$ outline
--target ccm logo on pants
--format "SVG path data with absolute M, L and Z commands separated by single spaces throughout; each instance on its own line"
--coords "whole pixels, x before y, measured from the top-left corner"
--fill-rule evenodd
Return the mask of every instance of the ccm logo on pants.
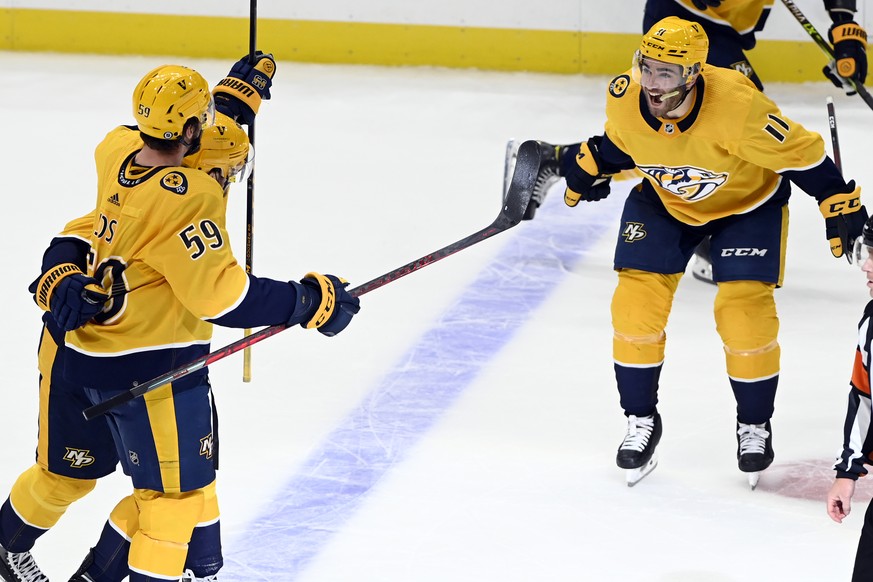
M 768 249 L 748 248 L 724 248 L 721 253 L 721 257 L 738 256 L 760 256 L 762 257 L 766 255 Z

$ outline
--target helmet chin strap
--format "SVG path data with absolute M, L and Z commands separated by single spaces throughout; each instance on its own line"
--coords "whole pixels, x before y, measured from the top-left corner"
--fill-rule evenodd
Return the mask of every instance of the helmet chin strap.
M 186 150 L 185 157 L 196 153 L 200 150 L 203 131 L 202 133 L 202 129 L 190 142 L 185 139 L 183 135 L 179 137 L 178 141 L 187 148 Z

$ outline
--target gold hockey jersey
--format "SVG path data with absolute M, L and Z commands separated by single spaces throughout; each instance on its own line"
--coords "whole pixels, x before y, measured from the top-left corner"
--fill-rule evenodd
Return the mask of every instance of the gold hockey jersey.
M 606 112 L 606 137 L 628 160 L 610 154 L 609 147 L 603 147 L 606 165 L 613 164 L 616 170 L 634 164 L 645 176 L 671 215 L 681 222 L 695 226 L 728 216 L 748 212 L 761 205 L 773 196 L 782 179 L 781 172 L 796 175 L 821 165 L 827 158 L 822 138 L 786 117 L 775 104 L 740 73 L 729 69 L 706 66 L 697 81 L 695 101 L 689 112 L 681 119 L 654 118 L 649 112 L 639 84 L 631 80 L 630 72 L 614 78 L 608 86 Z M 828 173 L 828 177 L 839 182 L 838 187 L 846 185 L 841 178 Z M 815 183 L 803 184 L 804 189 L 816 189 Z M 823 184 L 821 189 L 833 188 L 832 184 Z
M 239 328 L 284 323 L 293 311 L 296 292 L 290 283 L 250 277 L 234 258 L 225 225 L 226 200 L 222 189 L 212 177 L 198 170 L 182 167 L 141 167 L 134 160 L 143 144 L 135 127 L 120 126 L 108 134 L 95 150 L 98 184 L 96 210 L 69 223 L 57 240 L 69 239 L 84 240 L 91 246 L 86 272 L 112 293 L 103 311 L 92 322 L 67 334 L 67 346 L 72 350 L 66 376 L 92 388 L 129 388 L 132 381 L 145 381 L 208 352 L 214 321 Z

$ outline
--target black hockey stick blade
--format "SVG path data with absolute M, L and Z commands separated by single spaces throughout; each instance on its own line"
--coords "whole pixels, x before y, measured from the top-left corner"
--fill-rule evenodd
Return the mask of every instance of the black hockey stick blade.
M 526 141 L 520 147 L 515 170 L 500 214 L 488 227 L 350 290 L 351 295 L 357 297 L 378 288 L 453 254 L 458 252 L 519 224 L 530 201 L 540 162 L 539 145 L 534 141 Z M 141 384 L 137 384 L 127 391 L 121 392 L 83 411 L 84 418 L 90 420 L 136 398 L 188 375 L 285 330 L 288 326 L 283 324 L 264 328 L 228 345 Z

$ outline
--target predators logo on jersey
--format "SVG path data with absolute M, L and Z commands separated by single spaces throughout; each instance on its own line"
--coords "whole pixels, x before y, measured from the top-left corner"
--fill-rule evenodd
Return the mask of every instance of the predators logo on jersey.
M 200 450 L 199 455 L 208 458 L 206 459 L 211 459 L 213 455 L 214 445 L 213 432 L 208 435 L 200 439 Z
M 728 180 L 729 175 L 725 173 L 716 173 L 700 168 L 692 166 L 673 167 L 655 166 L 637 166 L 641 171 L 664 190 L 690 203 L 698 202 L 710 196 L 722 185 Z
M 188 184 L 186 176 L 179 172 L 174 171 L 167 174 L 161 179 L 160 183 L 163 188 L 179 195 L 185 195 L 188 189 Z
M 95 462 L 95 458 L 90 455 L 90 451 L 81 449 L 66 447 L 66 452 L 64 455 L 63 460 L 69 462 L 71 467 L 78 468 L 89 466 Z
M 793 123 L 783 115 L 775 103 L 738 71 L 720 67 L 705 67 L 696 81 L 688 112 L 677 118 L 657 118 L 649 112 L 640 84 L 632 81 L 621 98 L 615 98 L 607 91 L 605 134 L 620 153 L 610 152 L 604 162 L 609 169 L 627 167 L 632 162 L 646 177 L 646 184 L 660 200 L 669 214 L 685 224 L 696 226 L 757 208 L 779 192 L 783 172 L 805 170 L 821 164 L 825 157 L 824 143 L 820 135 Z
M 647 232 L 644 229 L 644 225 L 639 222 L 627 222 L 626 225 L 621 234 L 627 243 L 632 243 L 643 239 L 647 236 Z

